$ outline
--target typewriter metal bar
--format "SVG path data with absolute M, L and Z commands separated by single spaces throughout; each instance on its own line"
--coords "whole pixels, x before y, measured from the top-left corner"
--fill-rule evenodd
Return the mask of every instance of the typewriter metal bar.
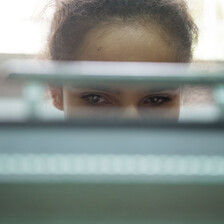
M 153 83 L 166 84 L 202 84 L 211 85 L 224 83 L 224 68 L 213 72 L 204 70 L 200 67 L 196 67 L 192 68 L 187 64 L 163 63 L 123 62 L 61 62 L 47 61 L 25 60 L 14 60 L 5 64 L 4 68 L 6 73 L 9 74 L 9 78 L 19 80 L 44 82 L 61 84 L 62 83 L 71 83 L 74 85 L 84 85 L 88 84 L 89 86 L 101 84 L 110 84 L 114 83 L 123 84 L 147 84 Z

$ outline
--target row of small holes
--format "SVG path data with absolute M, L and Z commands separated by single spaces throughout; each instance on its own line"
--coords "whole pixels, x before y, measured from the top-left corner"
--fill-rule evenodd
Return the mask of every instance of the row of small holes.
M 153 155 L 92 155 L 62 154 L 24 154 L 26 155 L 18 154 L 0 154 L 0 175 L 8 175 L 12 174 L 17 175 L 21 175 L 25 174 L 36 175 L 40 174 L 45 175 L 51 174 L 58 175 L 62 175 L 66 174 L 71 175 L 146 175 L 184 175 L 215 176 L 224 176 L 224 157 L 218 156 L 182 156 L 174 155 L 176 156 L 160 155 L 157 156 Z

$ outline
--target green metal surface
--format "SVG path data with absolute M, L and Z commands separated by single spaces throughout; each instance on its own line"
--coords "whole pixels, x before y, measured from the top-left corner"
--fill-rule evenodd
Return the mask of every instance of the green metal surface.
M 146 221 L 154 223 L 164 223 L 164 219 L 169 223 L 178 223 L 177 220 L 182 221 L 179 223 L 190 223 L 197 220 L 201 223 L 206 220 L 224 222 L 223 206 L 224 202 L 224 193 L 223 189 L 224 185 L 200 184 L 132 184 L 123 184 L 116 183 L 110 184 L 103 183 L 89 184 L 72 184 L 66 183 L 42 184 L 0 184 L 0 195 L 1 199 L 0 208 L 0 221 L 5 220 L 12 222 L 13 216 L 18 221 L 28 220 L 32 223 L 38 220 L 63 220 L 68 223 L 72 221 L 83 223 L 88 221 L 94 224 L 97 220 L 104 224 L 107 219 L 110 223 L 122 220 L 125 224 L 132 219 L 132 223 L 145 223 Z
M 5 72 L 9 74 L 9 78 L 24 81 L 35 81 L 59 83 L 69 83 L 77 86 L 84 85 L 88 85 L 90 86 L 102 84 L 135 84 L 133 85 L 142 84 L 147 84 L 158 83 L 167 85 L 168 84 L 204 84 L 211 85 L 224 83 L 224 68 L 217 71 L 208 71 L 201 68 L 192 68 L 187 64 L 162 63 L 120 62 L 58 62 L 48 61 L 26 60 L 15 60 L 7 62 L 4 67 Z

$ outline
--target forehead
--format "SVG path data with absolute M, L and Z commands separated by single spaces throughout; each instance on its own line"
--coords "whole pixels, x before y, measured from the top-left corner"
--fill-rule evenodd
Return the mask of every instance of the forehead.
M 131 24 L 101 24 L 95 27 L 88 32 L 85 36 L 79 48 L 76 52 L 74 60 L 79 60 L 112 61 L 126 61 L 149 62 L 176 62 L 176 57 L 174 49 L 172 45 L 172 40 L 166 37 L 166 33 L 159 27 L 153 24 L 142 25 L 138 23 L 133 23 Z

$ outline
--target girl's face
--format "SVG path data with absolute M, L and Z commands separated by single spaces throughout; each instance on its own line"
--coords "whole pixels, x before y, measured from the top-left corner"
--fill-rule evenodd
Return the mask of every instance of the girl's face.
M 75 88 L 71 86 L 63 86 L 63 102 L 57 104 L 57 107 L 64 110 L 67 118 L 76 116 L 79 110 L 90 115 L 95 112 L 106 114 L 114 108 L 122 117 L 137 117 L 158 115 L 162 118 L 169 118 L 178 119 L 180 107 L 180 93 L 179 88 L 162 88 L 161 86 L 133 87 L 132 88 L 115 86 L 111 87 L 83 88 Z M 131 24 L 127 25 L 121 24 L 115 25 L 101 24 L 87 33 L 79 49 L 75 54 L 74 60 L 91 61 L 118 61 L 141 62 L 176 62 L 176 55 L 172 43 L 164 32 L 154 25 L 147 24 L 147 26 L 136 24 Z

